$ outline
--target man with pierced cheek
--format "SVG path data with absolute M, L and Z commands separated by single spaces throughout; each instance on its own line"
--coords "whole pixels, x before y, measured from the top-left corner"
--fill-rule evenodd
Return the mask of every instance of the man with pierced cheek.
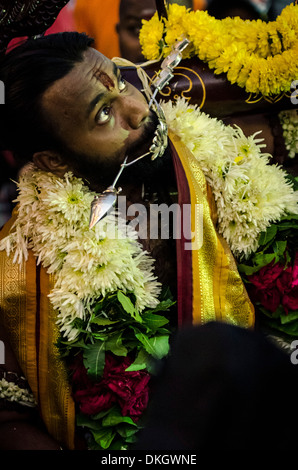
M 149 217 L 152 203 L 169 207 L 176 202 L 182 210 L 195 202 L 204 206 L 204 235 L 206 243 L 198 257 L 198 250 L 186 250 L 184 237 L 173 239 L 171 229 L 169 239 L 150 237 L 150 232 L 140 241 L 155 260 L 154 273 L 162 284 L 169 287 L 178 302 L 169 312 L 170 322 L 174 326 L 192 323 L 194 314 L 210 316 L 212 310 L 222 321 L 225 313 L 219 307 L 232 302 L 231 315 L 235 315 L 235 323 L 247 327 L 253 325 L 253 309 L 232 262 L 226 255 L 229 247 L 224 247 L 216 232 L 214 222 L 216 218 L 215 205 L 204 175 L 190 152 L 173 132 L 169 132 L 169 144 L 153 162 L 150 158 L 152 143 L 161 127 L 162 121 L 158 111 L 150 109 L 145 95 L 122 77 L 120 68 L 92 47 L 92 39 L 83 34 L 69 32 L 30 40 L 12 50 L 3 58 L 0 69 L 0 78 L 5 84 L 6 97 L 5 106 L 0 106 L 1 121 L 0 138 L 2 147 L 13 152 L 21 167 L 33 162 L 33 174 L 43 182 L 38 190 L 28 183 L 24 196 L 24 202 L 33 200 L 21 221 L 17 209 L 1 233 L 1 239 L 6 240 L 15 228 L 26 222 L 30 223 L 30 212 L 44 195 L 45 185 L 52 184 L 45 202 L 55 205 L 68 184 L 69 172 L 84 182 L 86 192 L 102 193 L 112 185 L 125 160 L 128 164 L 148 153 L 130 167 L 124 169 L 119 181 L 129 209 L 134 204 L 139 203 L 146 208 Z M 53 279 L 42 266 L 36 266 L 34 241 L 30 243 L 23 271 L 14 264 L 17 257 L 0 250 L 2 285 L 0 299 L 1 315 L 0 338 L 6 346 L 7 367 L 16 374 L 25 374 L 34 392 L 38 391 L 42 418 L 49 432 L 44 431 L 29 411 L 21 420 L 10 408 L 0 415 L 2 421 L 0 447 L 22 449 L 57 449 L 62 445 L 67 448 L 75 448 L 73 437 L 74 422 L 70 410 L 73 403 L 67 380 L 66 368 L 55 350 L 56 319 L 48 305 Z M 47 237 L 59 237 L 65 228 L 65 238 L 61 242 L 63 246 L 76 228 L 70 208 L 66 216 L 67 229 L 49 213 L 47 236 L 38 233 L 45 243 Z M 224 288 L 214 282 L 213 269 L 219 282 L 226 282 Z M 87 242 L 91 236 L 87 226 L 83 231 Z M 62 252 L 56 263 L 63 263 L 66 253 Z M 83 257 L 89 257 L 92 266 L 92 256 L 88 251 Z M 194 216 L 192 212 L 187 221 L 188 225 Z M 238 285 L 237 290 L 231 285 L 232 281 Z M 68 208 L 73 201 L 69 195 Z M 78 259 L 82 262 L 78 246 Z M 30 357 L 38 349 L 36 357 Z

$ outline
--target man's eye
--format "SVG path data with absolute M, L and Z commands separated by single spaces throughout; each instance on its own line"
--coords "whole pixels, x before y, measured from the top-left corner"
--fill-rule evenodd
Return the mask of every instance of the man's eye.
M 102 123 L 103 123 L 107 122 L 110 118 L 111 111 L 111 107 L 109 106 L 104 106 L 99 112 L 96 117 L 97 122 Z
M 139 34 L 142 26 L 141 22 L 139 22 L 136 24 L 134 23 L 130 25 L 128 25 L 127 30 L 130 35 L 136 38 L 139 38 Z
M 118 84 L 119 90 L 120 92 L 125 90 L 127 85 L 127 84 L 126 80 L 122 77 L 120 77 Z

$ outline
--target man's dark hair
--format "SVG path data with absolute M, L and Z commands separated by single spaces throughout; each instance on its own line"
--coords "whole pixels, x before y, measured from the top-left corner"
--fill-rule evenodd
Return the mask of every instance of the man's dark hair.
M 63 144 L 55 133 L 53 127 L 41 107 L 41 98 L 45 91 L 56 81 L 62 78 L 70 72 L 77 63 L 83 61 L 83 54 L 93 43 L 93 39 L 83 33 L 71 32 L 63 32 L 29 40 L 13 49 L 0 61 L 0 78 L 5 86 L 5 104 L 0 106 L 0 149 L 5 150 L 11 150 L 17 159 L 22 163 L 30 161 L 34 153 L 43 150 L 54 150 L 58 151 L 63 148 Z

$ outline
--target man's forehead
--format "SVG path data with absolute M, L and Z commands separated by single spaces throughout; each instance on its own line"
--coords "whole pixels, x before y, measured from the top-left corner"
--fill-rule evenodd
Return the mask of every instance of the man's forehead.
M 115 86 L 115 79 L 117 75 L 118 71 L 117 66 L 109 59 L 94 49 L 91 48 L 86 51 L 84 55 L 84 59 L 82 63 L 82 68 L 84 68 L 89 79 L 93 79 L 94 78 L 100 82 L 103 86 L 109 89 Z
M 117 72 L 118 70 L 116 65 L 112 63 L 112 68 L 109 67 L 108 70 L 105 70 L 105 67 L 101 66 L 94 69 L 93 68 L 92 74 L 92 78 L 94 78 L 100 82 L 107 90 L 111 91 L 115 86 L 115 79 L 117 76 Z
M 128 17 L 134 17 L 141 18 L 145 19 L 147 16 L 151 17 L 155 13 L 156 9 L 156 4 L 155 0 L 144 0 L 140 2 L 139 0 L 122 0 L 120 7 L 120 13 L 121 19 Z
M 118 69 L 116 65 L 110 60 L 100 53 L 90 48 L 91 49 L 84 53 L 82 62 L 78 62 L 68 74 L 61 79 L 56 81 L 45 93 L 44 96 L 54 96 L 57 92 L 60 97 L 67 99 L 67 97 L 76 95 L 76 97 L 85 96 L 95 87 L 101 87 L 103 92 L 108 90 L 109 91 L 115 87 L 115 82 L 117 77 Z

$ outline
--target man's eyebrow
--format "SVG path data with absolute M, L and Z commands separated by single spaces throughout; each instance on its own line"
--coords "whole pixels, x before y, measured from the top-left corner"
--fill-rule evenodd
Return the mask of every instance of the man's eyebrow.
M 99 101 L 101 101 L 106 94 L 106 92 L 100 92 L 100 93 L 96 95 L 94 99 L 89 103 L 87 111 L 88 116 L 89 116 Z M 117 77 L 119 77 L 120 73 L 120 71 L 117 65 L 113 62 L 113 74 Z
M 90 115 L 94 108 L 97 104 L 98 102 L 102 100 L 106 93 L 104 92 L 100 92 L 102 93 L 97 94 L 93 100 L 89 103 L 87 111 L 88 116 Z

